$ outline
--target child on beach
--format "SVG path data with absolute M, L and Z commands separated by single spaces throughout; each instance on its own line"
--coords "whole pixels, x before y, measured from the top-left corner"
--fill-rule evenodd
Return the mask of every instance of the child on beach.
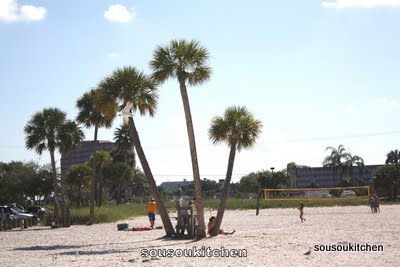
M 298 208 L 299 212 L 300 210 L 300 217 L 302 224 L 304 219 L 305 222 L 306 220 L 307 219 L 303 218 L 304 212 L 303 211 L 304 207 L 303 203 L 300 203 L 299 207 Z

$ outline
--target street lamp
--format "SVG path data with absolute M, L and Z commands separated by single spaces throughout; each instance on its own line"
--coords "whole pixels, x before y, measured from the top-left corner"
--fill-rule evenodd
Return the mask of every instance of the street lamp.
M 274 169 L 276 168 L 272 167 L 270 169 L 272 173 L 273 176 Z

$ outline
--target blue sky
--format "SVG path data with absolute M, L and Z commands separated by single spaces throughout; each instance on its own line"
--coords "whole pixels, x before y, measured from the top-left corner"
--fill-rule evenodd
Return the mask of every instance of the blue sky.
M 236 157 L 233 181 L 250 172 L 274 167 L 278 170 L 286 167 L 287 162 L 319 167 L 327 153 L 324 148 L 343 144 L 351 153 L 363 157 L 366 164 L 383 164 L 389 151 L 400 148 L 398 119 L 400 114 L 400 0 L 261 1 L 181 1 L 175 0 L 119 1 L 95 0 L 77 1 L 1 0 L 0 5 L 0 115 L 0 162 L 35 160 L 42 164 L 49 162 L 48 152 L 40 156 L 25 148 L 24 127 L 34 113 L 48 107 L 58 107 L 67 113 L 71 120 L 78 114 L 75 105 L 77 99 L 118 67 L 132 65 L 150 74 L 149 63 L 156 45 L 164 45 L 173 39 L 196 39 L 210 51 L 213 74 L 210 81 L 200 86 L 188 88 L 195 130 L 201 176 L 213 179 L 224 179 L 229 151 L 225 144 L 215 146 L 209 141 L 207 133 L 212 117 L 223 113 L 228 106 L 244 105 L 264 124 L 263 133 L 254 148 L 240 152 Z M 172 80 L 159 87 L 160 99 L 156 117 L 135 118 L 144 149 L 157 182 L 180 180 L 191 177 L 191 165 L 183 109 L 177 82 Z M 112 140 L 114 128 L 121 124 L 120 118 L 116 118 L 113 129 L 100 129 L 99 139 Z M 93 139 L 93 129 L 85 129 L 86 139 Z

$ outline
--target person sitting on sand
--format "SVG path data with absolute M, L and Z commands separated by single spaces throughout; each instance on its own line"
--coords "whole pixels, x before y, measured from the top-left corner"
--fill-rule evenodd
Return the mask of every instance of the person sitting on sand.
M 217 217 L 214 216 L 210 217 L 208 225 L 208 231 L 207 233 L 211 235 L 211 233 L 215 225 L 216 218 Z M 219 234 L 227 235 L 231 235 L 235 233 L 235 230 L 234 230 L 231 232 L 225 232 L 224 230 L 220 229 Z
M 300 203 L 298 210 L 300 211 L 300 217 L 302 224 L 304 219 L 305 222 L 306 220 L 307 219 L 303 218 L 304 212 L 303 213 L 304 205 L 303 203 Z

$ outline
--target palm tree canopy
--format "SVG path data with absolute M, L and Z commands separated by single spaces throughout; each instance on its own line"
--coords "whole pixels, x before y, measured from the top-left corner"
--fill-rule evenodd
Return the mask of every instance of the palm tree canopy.
M 396 149 L 391 151 L 387 154 L 387 158 L 385 163 L 387 164 L 394 163 L 399 163 L 400 161 L 400 151 Z
M 79 187 L 82 185 L 87 187 L 90 183 L 90 177 L 93 171 L 91 167 L 86 164 L 77 164 L 79 165 L 74 165 L 69 169 L 68 173 L 64 182 L 69 185 Z
M 262 125 L 261 121 L 255 120 L 252 113 L 251 113 L 244 107 L 237 106 L 233 106 L 226 109 L 223 117 L 217 116 L 212 119 L 211 127 L 209 130 L 209 137 L 213 142 L 215 144 L 220 142 L 224 142 L 230 146 L 236 146 L 239 151 L 243 148 L 248 148 L 254 145 L 256 140 L 261 133 Z
M 34 149 L 40 156 L 44 150 L 54 151 L 59 145 L 60 138 L 59 137 L 62 132 L 61 126 L 66 122 L 66 113 L 57 108 L 46 108 L 41 111 L 34 114 L 32 118 L 27 124 L 24 129 L 24 131 L 27 135 L 26 136 L 26 147 L 29 149 Z
M 62 154 L 66 153 L 75 148 L 83 141 L 85 136 L 81 128 L 76 122 L 67 120 L 62 126 L 61 124 L 61 128 L 59 136 L 59 142 L 60 140 L 59 147 L 60 153 Z
M 112 126 L 112 122 L 114 118 L 115 112 L 115 106 L 108 106 L 102 105 L 102 102 L 100 100 L 99 90 L 93 89 L 86 93 L 85 93 L 77 100 L 76 105 L 79 111 L 77 117 L 77 121 L 83 124 L 88 128 L 92 126 L 103 127 L 109 128 Z M 112 112 L 109 112 L 110 107 L 112 110 Z
M 131 150 L 133 146 L 133 142 L 130 135 L 129 128 L 127 125 L 124 125 L 114 131 L 114 136 L 113 140 L 114 140 L 117 146 L 117 149 L 126 150 Z
M 325 158 L 322 164 L 325 167 L 335 168 L 341 166 L 345 165 L 344 164 L 351 156 L 346 150 L 342 144 L 340 145 L 339 145 L 337 149 L 333 147 L 327 147 L 326 150 L 330 150 L 331 154 L 325 157 Z
M 172 40 L 168 46 L 158 46 L 153 54 L 153 58 L 150 62 L 150 66 L 153 72 L 152 77 L 157 81 L 162 83 L 163 82 L 170 78 L 177 78 L 181 82 L 186 82 L 190 85 L 195 85 L 200 84 L 208 80 L 211 75 L 211 69 L 208 65 L 209 53 L 205 47 L 201 46 L 199 42 L 195 40 L 190 41 L 182 40 Z
M 112 75 L 106 78 L 100 83 L 102 103 L 103 102 L 108 104 L 112 102 L 116 103 L 120 103 L 120 109 L 124 108 L 128 101 L 134 103 L 130 112 L 134 113 L 138 110 L 142 116 L 148 114 L 154 117 L 158 102 L 158 94 L 157 83 L 142 72 L 131 66 L 116 69 L 112 74 Z

